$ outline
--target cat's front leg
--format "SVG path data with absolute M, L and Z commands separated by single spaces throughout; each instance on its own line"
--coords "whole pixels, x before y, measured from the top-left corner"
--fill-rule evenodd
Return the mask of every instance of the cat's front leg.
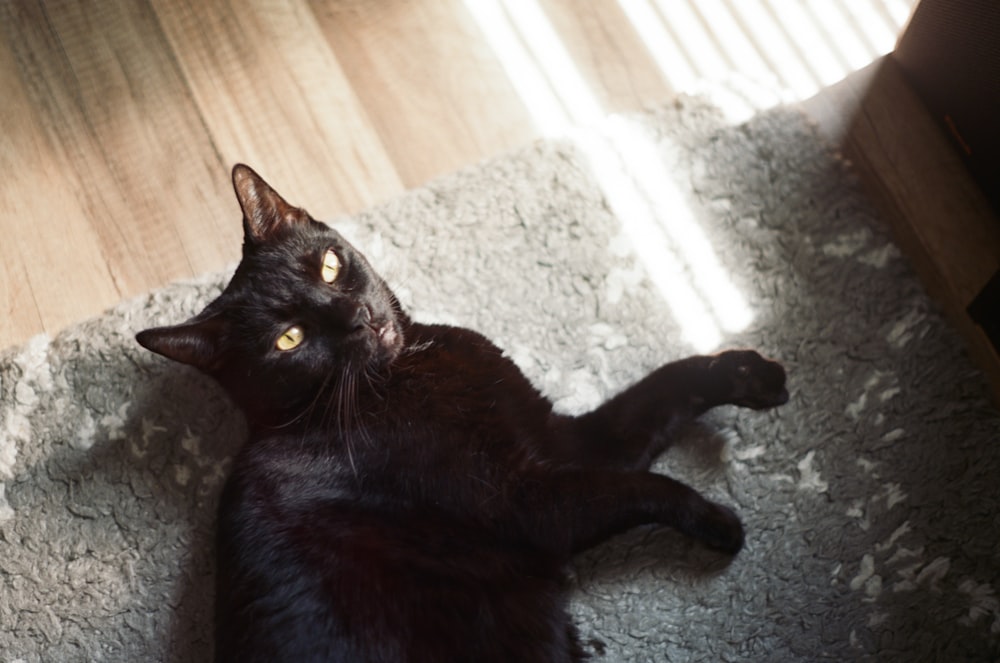
M 666 447 L 670 430 L 719 405 L 730 404 L 760 409 L 781 405 L 788 400 L 785 371 L 779 363 L 765 358 L 754 350 L 729 350 L 716 355 L 694 356 L 664 365 L 591 412 L 576 418 L 571 427 L 575 439 L 568 445 L 576 455 L 571 460 L 585 466 L 607 466 L 636 469 L 647 468 L 655 456 Z

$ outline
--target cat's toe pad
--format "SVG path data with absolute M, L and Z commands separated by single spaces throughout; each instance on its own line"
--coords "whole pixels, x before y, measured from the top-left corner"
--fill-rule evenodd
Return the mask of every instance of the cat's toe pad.
M 719 354 L 713 359 L 710 370 L 726 380 L 730 391 L 726 399 L 728 403 L 756 409 L 764 409 L 784 404 L 790 399 L 786 386 L 786 374 L 784 369 L 778 362 L 764 358 L 754 350 L 731 350 Z

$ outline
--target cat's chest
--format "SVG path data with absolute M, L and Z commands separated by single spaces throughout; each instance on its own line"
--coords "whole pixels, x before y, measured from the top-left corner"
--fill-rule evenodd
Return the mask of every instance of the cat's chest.
M 467 330 L 435 327 L 415 344 L 416 350 L 400 362 L 386 385 L 381 411 L 386 420 L 400 425 L 447 429 L 456 428 L 467 431 L 489 429 L 501 430 L 528 425 L 542 426 L 551 409 L 549 402 L 541 396 L 511 360 L 503 355 L 502 351 L 482 336 Z

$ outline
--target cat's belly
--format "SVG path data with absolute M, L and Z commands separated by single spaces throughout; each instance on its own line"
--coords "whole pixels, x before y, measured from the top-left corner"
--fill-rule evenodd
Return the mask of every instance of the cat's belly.
M 262 646 L 310 661 L 311 645 L 321 641 L 326 651 L 339 651 L 345 660 L 368 660 L 376 650 L 380 660 L 408 660 L 408 654 L 421 653 L 420 660 L 563 661 L 568 644 L 558 561 L 538 551 L 506 543 L 484 528 L 428 510 L 389 510 L 341 500 L 270 512 L 227 532 L 232 539 L 220 542 L 221 605 L 219 631 L 222 646 L 250 654 Z M 511 606 L 512 599 L 530 595 L 531 599 Z

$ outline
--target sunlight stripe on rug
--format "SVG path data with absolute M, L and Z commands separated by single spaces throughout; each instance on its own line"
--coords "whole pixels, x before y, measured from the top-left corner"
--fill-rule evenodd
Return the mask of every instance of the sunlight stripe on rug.
M 547 136 L 569 138 L 585 153 L 593 173 L 648 275 L 666 301 L 692 347 L 703 353 L 718 348 L 723 340 L 723 332 L 740 332 L 750 324 L 754 315 L 715 254 L 689 203 L 685 200 L 653 143 L 627 118 L 606 113 L 572 61 L 562 41 L 537 3 L 529 0 L 501 1 L 466 0 L 466 5 L 505 68 L 508 76 L 541 132 Z

